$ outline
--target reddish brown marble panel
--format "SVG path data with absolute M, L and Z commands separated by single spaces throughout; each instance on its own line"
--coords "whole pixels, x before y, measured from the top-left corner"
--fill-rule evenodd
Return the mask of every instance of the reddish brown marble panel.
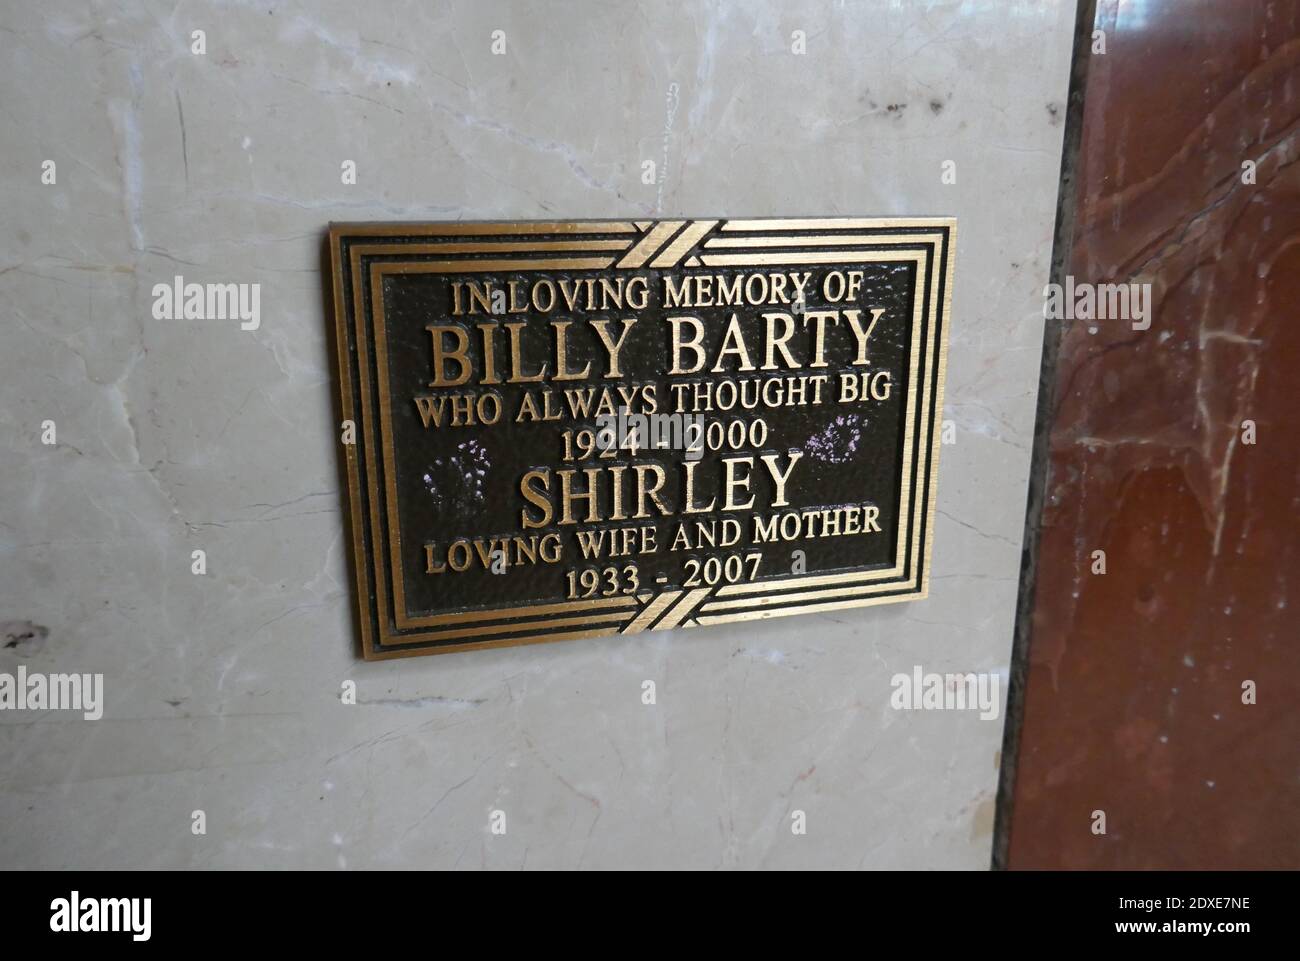
M 1300 380 L 1300 3 L 1261 0 L 1098 3 L 1096 27 L 1105 31 L 1107 52 L 1088 61 L 1073 240 L 1065 269 L 1079 283 L 1150 282 L 1154 299 L 1150 330 L 1136 330 L 1125 320 L 1065 321 L 1058 360 L 1019 752 L 1009 824 L 1011 868 L 1300 868 L 1300 449 L 1295 418 Z M 1257 704 L 1242 704 L 1242 684 L 1257 684 Z M 1096 549 L 1106 551 L 1106 574 L 1091 573 Z M 1095 810 L 1106 811 L 1106 834 L 1091 832 Z M 1257 162 L 1256 183 L 1241 182 L 1246 159 Z M 1247 420 L 1257 425 L 1254 445 L 1242 439 Z

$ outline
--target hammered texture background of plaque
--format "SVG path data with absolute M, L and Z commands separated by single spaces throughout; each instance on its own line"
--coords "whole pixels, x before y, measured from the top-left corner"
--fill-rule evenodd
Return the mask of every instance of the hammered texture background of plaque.
M 355 425 L 354 443 L 344 444 L 362 650 L 367 659 L 715 624 L 923 598 L 927 592 L 955 232 L 952 219 L 832 219 L 631 221 L 332 225 L 330 235 L 342 419 Z M 681 429 L 701 431 L 694 450 L 673 442 Z M 647 435 L 608 427 L 620 415 Z

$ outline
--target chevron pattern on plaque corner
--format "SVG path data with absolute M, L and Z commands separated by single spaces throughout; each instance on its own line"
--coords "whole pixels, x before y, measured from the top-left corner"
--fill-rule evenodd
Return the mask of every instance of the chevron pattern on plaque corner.
M 669 268 L 677 265 L 700 244 L 709 233 L 720 224 L 719 220 L 663 220 L 659 221 L 638 221 L 634 224 L 641 233 L 641 237 L 623 256 L 615 266 L 624 269 L 636 269 L 646 267 Z
M 665 630 L 691 624 L 692 615 L 699 606 L 714 590 L 710 586 L 689 590 L 668 589 L 657 595 L 641 594 L 638 598 L 644 605 L 632 620 L 624 626 L 620 633 L 629 635 L 651 630 Z

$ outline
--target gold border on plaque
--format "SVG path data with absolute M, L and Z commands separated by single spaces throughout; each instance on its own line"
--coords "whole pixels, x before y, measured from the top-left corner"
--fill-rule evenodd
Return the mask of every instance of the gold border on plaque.
M 739 621 L 920 599 L 928 595 L 939 444 L 955 254 L 956 221 L 951 218 L 880 219 L 815 218 L 805 219 L 403 224 L 335 224 L 329 230 L 343 418 L 357 422 L 353 386 L 361 400 L 360 432 L 369 490 L 362 490 L 357 445 L 346 447 L 351 525 L 364 657 L 378 659 Z M 406 610 L 396 492 L 382 279 L 388 274 L 563 269 L 616 269 L 898 262 L 914 263 L 913 317 L 899 494 L 899 528 L 894 568 L 761 580 L 750 583 L 691 589 L 671 588 L 632 596 L 534 604 L 409 617 Z M 378 384 L 372 384 L 363 289 L 369 286 Z M 614 235 L 609 240 L 489 240 L 494 236 L 567 235 Z M 394 255 L 438 257 L 420 262 L 374 262 L 364 271 L 363 257 Z M 347 265 L 352 297 L 352 316 L 347 311 L 341 243 L 352 239 Z M 358 384 L 353 383 L 347 321 L 354 325 Z M 366 562 L 364 521 L 368 512 L 373 572 Z M 429 237 L 430 243 L 382 243 L 393 237 Z M 379 638 L 373 637 L 368 603 L 373 592 Z M 505 257 L 490 260 L 459 257 L 500 251 Z M 381 477 L 385 504 L 382 514 L 374 492 Z M 902 246 L 928 246 L 926 251 L 890 250 Z M 378 399 L 378 446 L 372 392 Z M 925 498 L 911 490 L 913 472 Z M 933 233 L 882 233 L 902 228 Z M 928 468 L 914 464 L 928 450 Z M 893 580 L 910 565 L 907 580 Z

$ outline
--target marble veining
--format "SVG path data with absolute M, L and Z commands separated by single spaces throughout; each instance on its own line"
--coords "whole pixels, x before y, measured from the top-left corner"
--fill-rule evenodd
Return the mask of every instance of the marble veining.
M 986 867 L 1002 724 L 958 713 L 890 710 L 890 675 L 913 670 L 1005 672 L 1010 652 L 1042 330 L 1041 300 L 1051 248 L 1074 6 L 1054 3 L 568 3 L 90 3 L 62 1 L 0 6 L 0 298 L 4 344 L 0 364 L 0 670 L 103 672 L 104 718 L 0 711 L 0 867 Z M 839 215 L 955 215 L 960 223 L 946 395 L 953 442 L 942 449 L 931 597 L 927 601 L 773 622 L 366 664 L 355 657 L 321 267 L 322 234 L 329 220 Z M 152 288 L 177 276 L 199 283 L 260 284 L 260 323 L 154 318 Z M 506 812 L 506 834 L 490 833 L 491 812 Z M 656 681 L 657 703 L 642 704 L 643 681 Z M 807 834 L 791 833 L 794 812 L 806 812 Z

